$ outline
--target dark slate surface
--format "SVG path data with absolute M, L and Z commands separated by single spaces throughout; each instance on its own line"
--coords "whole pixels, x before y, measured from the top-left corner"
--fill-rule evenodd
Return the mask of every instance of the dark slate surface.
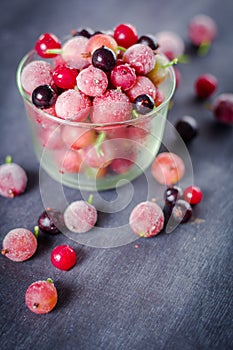
M 204 13 L 213 17 L 217 22 L 219 34 L 208 55 L 200 59 L 190 47 L 191 63 L 180 67 L 182 75 L 181 85 L 174 97 L 175 104 L 168 117 L 172 123 L 183 114 L 190 114 L 196 117 L 200 126 L 200 135 L 189 148 L 194 174 L 194 182 L 204 190 L 204 199 L 194 214 L 205 221 L 200 223 L 181 225 L 171 234 L 164 234 L 152 239 L 142 239 L 120 247 L 105 249 L 88 247 L 71 241 L 63 235 L 52 237 L 40 236 L 37 254 L 30 260 L 23 263 L 14 263 L 1 256 L 1 304 L 0 319 L 1 349 L 54 349 L 170 349 L 233 349 L 232 324 L 233 306 L 232 291 L 232 210 L 232 174 L 233 170 L 232 153 L 232 128 L 220 126 L 214 122 L 211 112 L 205 108 L 203 103 L 194 98 L 193 83 L 197 75 L 206 72 L 214 73 L 220 82 L 218 92 L 233 92 L 232 64 L 233 60 L 232 39 L 232 21 L 233 5 L 229 0 L 199 0 L 189 3 L 185 0 L 167 1 L 88 1 L 31 1 L 27 0 L 15 1 L 2 0 L 0 16 L 1 53 L 0 136 L 0 163 L 9 152 L 16 162 L 22 165 L 29 175 L 29 185 L 25 194 L 13 200 L 0 197 L 0 229 L 1 241 L 9 229 L 22 226 L 32 229 L 43 209 L 39 186 L 39 164 L 34 155 L 23 106 L 15 82 L 16 67 L 20 59 L 32 46 L 40 33 L 50 31 L 60 36 L 77 27 L 91 27 L 97 30 L 111 28 L 121 22 L 131 22 L 137 26 L 139 33 L 155 33 L 163 29 L 176 31 L 187 43 L 187 25 L 190 18 L 197 13 Z M 47 278 L 54 278 L 60 298 L 57 306 L 49 315 L 38 316 L 30 312 L 24 304 L 24 294 L 29 284 L 36 280 Z M 73 244 L 79 257 L 77 266 L 67 273 L 52 268 L 49 256 L 52 248 L 61 243 Z M 117 226 L 115 215 L 106 215 L 106 227 Z M 119 224 L 127 223 L 129 211 L 125 210 L 118 216 Z M 137 190 L 133 199 L 135 203 L 145 198 L 145 194 Z M 145 186 L 144 176 L 136 181 L 137 189 Z M 104 196 L 107 200 L 115 195 L 109 190 Z M 72 190 L 66 190 L 72 198 Z

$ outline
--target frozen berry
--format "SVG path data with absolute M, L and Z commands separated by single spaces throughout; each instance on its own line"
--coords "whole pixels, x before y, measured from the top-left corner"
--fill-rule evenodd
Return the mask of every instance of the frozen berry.
M 25 294 L 25 302 L 28 308 L 33 312 L 37 314 L 45 314 L 49 312 L 54 308 L 57 303 L 58 298 L 57 291 L 56 287 L 54 285 L 52 280 L 48 279 L 47 281 L 37 281 L 31 284 L 28 288 Z
M 167 56 L 169 60 L 172 60 L 181 56 L 184 54 L 185 46 L 183 39 L 176 33 L 175 32 L 167 31 L 162 31 L 156 34 L 156 35 L 159 45 L 158 51 L 162 53 Z
M 12 163 L 12 159 L 9 155 L 7 158 L 6 156 L 6 163 L 1 165 L 0 166 L 0 195 L 7 197 L 12 198 L 21 194 L 25 191 L 27 184 L 28 179 L 26 173 L 22 167 L 15 163 Z
M 177 155 L 171 152 L 161 152 L 155 159 L 152 164 L 152 169 L 151 167 L 152 174 L 157 181 L 162 184 L 170 185 L 175 184 L 182 178 L 185 172 L 185 166 L 183 160 Z
M 175 127 L 177 131 L 185 143 L 187 143 L 189 142 L 197 136 L 198 132 L 198 127 L 197 122 L 195 118 L 191 116 L 184 116 L 176 122 Z
M 85 94 L 93 97 L 102 95 L 106 90 L 108 86 L 108 80 L 107 76 L 104 71 L 91 65 L 90 66 L 80 71 L 79 75 L 77 77 L 77 85 L 80 90 L 81 91 Z
M 23 89 L 29 94 L 32 94 L 33 90 L 38 87 L 38 86 L 48 84 L 49 86 L 52 80 L 52 71 L 51 66 L 48 62 L 35 60 L 29 63 L 23 68 L 21 76 L 21 81 Z
M 131 88 L 126 91 L 126 93 L 129 98 L 131 102 L 138 96 L 144 94 L 146 94 L 152 97 L 153 100 L 155 100 L 157 91 L 155 86 L 154 85 L 150 80 L 150 79 L 145 76 L 137 76 L 135 84 Z
M 211 44 L 217 33 L 217 27 L 215 21 L 210 17 L 206 15 L 202 14 L 198 14 L 193 17 L 190 21 L 188 27 L 188 34 L 189 38 L 193 44 L 199 46 L 205 44 Z
M 114 30 L 114 38 L 120 47 L 121 46 L 125 48 L 128 48 L 133 45 L 137 43 L 138 39 L 136 28 L 130 24 L 126 24 L 122 23 L 124 24 L 119 24 Z
M 61 52 L 63 58 L 67 65 L 71 67 L 71 68 L 82 69 L 89 64 L 89 63 L 88 59 L 83 56 L 83 53 L 86 52 L 86 48 L 88 41 L 88 39 L 82 36 L 78 36 L 70 39 L 63 45 Z
M 213 111 L 214 116 L 216 120 L 222 123 L 230 125 L 233 125 L 233 94 L 231 93 L 223 93 L 216 97 L 213 103 L 212 109 Z
M 152 202 L 146 201 L 147 202 L 142 202 L 137 205 L 132 211 L 130 215 L 129 222 L 130 226 L 135 234 L 141 237 L 149 237 L 157 235 L 162 229 L 164 224 L 164 215 L 162 210 L 158 204 Z
M 184 200 L 192 205 L 195 205 L 201 202 L 203 194 L 200 188 L 196 186 L 190 186 L 185 189 L 183 194 Z
M 67 228 L 72 232 L 79 233 L 83 233 L 88 231 L 92 229 L 94 226 L 97 220 L 97 212 L 94 206 L 91 204 L 85 201 L 81 200 L 73 202 L 67 207 L 67 208 L 64 213 L 64 221 Z
M 171 217 L 174 221 L 180 223 L 184 223 L 190 220 L 192 216 L 192 208 L 189 203 L 182 199 L 178 199 L 180 200 L 177 200 L 172 210 Z
M 132 107 L 128 97 L 122 92 L 117 90 L 107 90 L 103 95 L 95 97 L 93 103 L 93 109 L 91 119 L 93 123 L 107 123 L 120 122 L 125 121 L 131 119 Z
M 136 77 L 135 70 L 131 67 L 129 65 L 123 64 L 118 64 L 111 72 L 111 81 L 113 85 L 117 88 L 120 88 L 125 91 L 133 87 L 136 82 Z
M 197 96 L 204 99 L 209 97 L 216 91 L 218 83 L 216 77 L 211 74 L 203 74 L 197 78 L 194 84 L 195 92 Z
M 107 47 L 114 51 L 115 52 L 117 52 L 117 44 L 113 37 L 109 35 L 100 33 L 93 36 L 88 40 L 85 51 L 82 52 L 86 53 L 86 55 L 87 57 L 92 55 L 92 54 L 95 50 L 100 48 L 103 46 Z
M 83 121 L 88 117 L 90 110 L 91 102 L 88 96 L 84 95 L 80 91 L 72 89 L 70 89 L 65 91 L 60 95 L 59 95 L 56 101 L 55 108 L 57 116 L 63 119 L 66 119 L 77 122 L 78 121 Z
M 71 269 L 76 263 L 77 258 L 75 250 L 70 246 L 68 245 L 59 245 L 52 250 L 51 255 L 51 261 L 53 265 L 54 266 L 59 269 L 62 270 L 66 271 Z
M 95 143 L 96 137 L 96 133 L 94 129 L 87 129 L 79 127 L 67 125 L 62 129 L 62 138 L 65 143 L 70 147 L 75 150 L 81 149 L 89 146 L 90 145 Z
M 3 240 L 1 253 L 12 261 L 19 262 L 25 261 L 33 256 L 37 248 L 37 240 L 35 235 L 30 231 L 24 228 L 17 228 L 8 232 L 8 233 L 4 238 Z
M 124 61 L 134 68 L 137 74 L 142 75 L 144 75 L 148 73 L 154 68 L 155 62 L 155 55 L 152 49 L 148 46 L 141 44 L 135 44 L 127 49 L 123 56 Z
M 56 92 L 53 89 L 50 85 L 41 85 L 32 91 L 32 101 L 35 106 L 42 109 L 50 108 L 55 103 L 57 96 Z

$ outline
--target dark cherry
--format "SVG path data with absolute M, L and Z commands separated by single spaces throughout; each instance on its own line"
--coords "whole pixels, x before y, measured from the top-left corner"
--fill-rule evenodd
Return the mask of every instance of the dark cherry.
M 191 116 L 183 116 L 181 119 L 176 122 L 175 127 L 178 132 L 185 143 L 187 143 L 197 136 L 198 132 L 198 126 L 196 120 Z
M 81 36 L 85 37 L 89 39 L 92 35 L 92 33 L 89 33 L 91 32 L 85 29 L 81 29 L 83 30 L 72 30 L 71 33 L 73 37 L 77 36 Z
M 182 190 L 181 188 L 177 186 L 172 186 L 174 187 L 169 187 L 165 190 L 164 195 L 165 204 L 168 206 L 172 206 L 173 207 L 178 199 L 182 197 Z
M 141 94 L 135 98 L 133 102 L 134 106 L 134 110 L 140 114 L 142 114 L 144 115 L 148 113 L 152 110 L 153 110 L 154 106 L 154 101 L 152 97 L 147 94 Z
M 104 46 L 102 46 L 94 51 L 92 55 L 92 62 L 93 66 L 102 70 L 106 72 L 108 72 L 112 70 L 115 67 L 117 59 L 115 52 L 109 48 Z
M 42 212 L 38 219 L 38 225 L 40 229 L 41 230 L 46 233 L 52 234 L 56 234 L 60 233 L 60 231 L 57 226 L 59 226 L 59 227 L 64 225 L 63 221 L 63 217 L 61 213 L 57 211 L 50 209 L 45 210 L 47 211 Z
M 173 219 L 177 222 L 182 223 L 189 221 L 192 216 L 192 208 L 190 204 L 184 200 L 180 199 L 178 200 L 177 200 L 172 210 L 172 212 L 171 214 Z
M 32 101 L 35 106 L 41 109 L 45 109 L 50 107 L 55 103 L 57 96 L 57 95 L 53 88 L 49 85 L 41 85 L 34 89 L 34 90 L 32 93 Z
M 145 35 L 141 36 L 138 40 L 138 43 L 143 44 L 149 46 L 152 50 L 156 50 L 159 46 L 157 39 L 154 36 L 150 35 Z

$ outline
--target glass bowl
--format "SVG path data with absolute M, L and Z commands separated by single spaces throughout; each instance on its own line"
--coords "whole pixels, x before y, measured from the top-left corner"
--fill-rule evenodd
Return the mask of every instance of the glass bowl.
M 24 90 L 21 83 L 21 76 L 23 68 L 32 61 L 40 59 L 33 49 L 20 61 L 17 71 L 17 85 L 24 102 L 32 137 L 35 153 L 43 169 L 54 179 L 69 187 L 88 191 L 112 189 L 138 177 L 150 166 L 158 151 L 162 141 L 169 103 L 175 88 L 175 77 L 173 68 L 169 66 L 166 79 L 158 86 L 165 98 L 163 102 L 146 115 L 141 115 L 127 121 L 108 124 L 95 124 L 88 122 L 73 122 L 53 116 L 34 106 L 29 95 Z M 90 146 L 90 138 L 96 141 Z M 85 146 L 86 140 L 89 140 L 89 145 Z

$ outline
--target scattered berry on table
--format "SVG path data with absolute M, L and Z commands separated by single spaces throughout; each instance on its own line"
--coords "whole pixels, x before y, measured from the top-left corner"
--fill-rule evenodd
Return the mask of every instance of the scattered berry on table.
M 26 260 L 32 257 L 36 251 L 37 247 L 37 239 L 35 235 L 30 231 L 24 228 L 17 228 L 8 232 L 6 236 L 4 238 L 2 244 L 2 248 L 1 253 L 8 258 L 13 261 L 17 262 L 21 262 Z
M 12 159 L 9 155 L 6 158 L 6 163 L 1 165 L 0 166 L 0 195 L 5 196 L 3 197 L 13 198 L 25 192 L 26 187 L 27 185 L 28 179 L 27 175 L 25 171 L 22 167 L 15 163 L 12 163 Z
M 50 258 L 53 265 L 54 266 L 59 269 L 62 270 L 67 271 L 69 270 L 76 264 L 77 256 L 75 251 L 71 246 L 67 245 L 59 245 L 52 250 Z
M 46 210 L 42 212 L 38 219 L 38 225 L 40 229 L 41 230 L 46 233 L 48 233 L 52 235 L 60 233 L 59 227 L 63 224 L 63 217 L 61 213 L 57 211 L 50 208 L 47 208 Z
M 175 123 L 175 127 L 177 131 L 185 143 L 187 143 L 189 142 L 197 136 L 198 132 L 198 125 L 196 120 L 194 117 L 190 116 L 186 115 L 188 116 L 184 116 L 181 118 Z
M 188 25 L 188 36 L 192 44 L 198 46 L 202 49 L 200 53 L 204 53 L 204 55 L 215 38 L 217 33 L 217 26 L 214 20 L 209 16 L 202 14 L 198 14 L 191 19 Z
M 88 202 L 82 200 L 78 200 L 71 203 L 66 209 L 64 213 L 64 221 L 67 228 L 72 232 L 79 233 L 83 233 L 88 231 L 92 229 L 94 226 L 97 220 L 97 212 L 94 206 Z
M 233 125 L 233 94 L 231 93 L 224 93 L 217 96 L 214 101 L 212 107 L 213 114 L 216 120 L 224 124 Z
M 132 211 L 130 215 L 129 222 L 131 228 L 136 235 L 147 238 L 157 235 L 162 229 L 164 225 L 164 215 L 162 210 L 158 204 L 152 202 L 146 201 L 147 202 L 142 202 L 137 205 Z
M 170 185 L 178 183 L 183 176 L 184 176 L 185 170 L 185 166 L 183 160 L 177 155 L 171 152 L 161 152 L 155 159 L 152 164 L 151 170 L 154 177 L 159 183 L 163 184 Z
M 56 306 L 58 298 L 57 290 L 52 280 L 50 279 L 49 279 L 45 281 L 37 281 L 31 284 L 26 291 L 25 296 L 25 303 L 29 309 L 33 312 L 37 314 L 45 314 L 51 311 Z
M 183 195 L 184 200 L 192 205 L 195 205 L 201 202 L 203 195 L 201 189 L 197 186 L 187 186 L 189 187 L 185 188 Z
M 165 204 L 168 206 L 172 206 L 173 207 L 175 205 L 176 201 L 182 197 L 182 189 L 180 187 L 176 186 L 171 186 L 173 187 L 169 187 L 165 190 L 164 195 Z
M 216 90 L 217 89 L 218 83 L 217 79 L 214 75 L 210 74 L 203 74 L 196 79 L 194 85 L 195 92 L 197 96 L 203 99 L 210 97 Z
M 182 199 L 178 199 L 173 207 L 171 214 L 171 218 L 176 222 L 180 223 L 184 223 L 190 220 L 192 216 L 192 208 L 190 204 L 184 200 Z

